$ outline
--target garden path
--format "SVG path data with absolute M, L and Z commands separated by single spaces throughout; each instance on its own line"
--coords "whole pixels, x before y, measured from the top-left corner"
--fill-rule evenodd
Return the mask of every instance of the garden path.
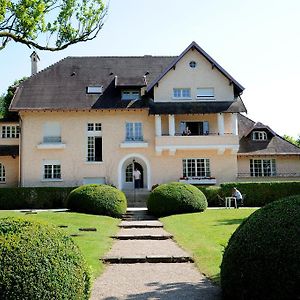
M 203 275 L 197 270 L 192 262 L 192 258 L 173 241 L 171 235 L 163 229 L 163 224 L 156 220 L 152 220 L 144 211 L 135 210 L 135 212 L 129 212 L 124 216 L 125 220 L 120 223 L 121 230 L 116 237 L 117 241 L 113 246 L 110 252 L 102 259 L 109 264 L 103 274 L 95 280 L 90 300 L 106 299 L 104 300 L 129 299 L 173 299 L 193 299 L 214 300 L 221 299 L 221 293 L 220 288 L 215 286 Z

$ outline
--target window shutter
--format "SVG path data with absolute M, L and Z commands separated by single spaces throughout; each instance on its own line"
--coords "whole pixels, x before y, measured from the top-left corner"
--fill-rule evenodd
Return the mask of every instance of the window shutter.
M 204 135 L 208 135 L 209 133 L 209 122 L 208 121 L 204 121 L 203 124 L 203 133 Z
M 61 140 L 61 132 L 60 123 L 58 122 L 45 122 L 43 128 L 43 132 L 44 142 L 60 142 Z

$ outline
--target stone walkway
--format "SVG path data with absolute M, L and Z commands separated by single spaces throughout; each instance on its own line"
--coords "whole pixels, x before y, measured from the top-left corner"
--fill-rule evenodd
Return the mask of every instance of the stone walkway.
M 125 216 L 126 221 L 122 221 L 119 226 L 121 228 L 117 236 L 113 237 L 117 240 L 110 251 L 102 260 L 109 264 L 105 271 L 99 278 L 95 280 L 91 296 L 91 300 L 102 299 L 108 300 L 125 299 L 184 299 L 190 300 L 195 299 L 216 300 L 221 299 L 221 295 L 220 288 L 213 285 L 197 270 L 192 262 L 192 258 L 172 240 L 172 236 L 163 229 L 163 224 L 156 220 L 142 220 L 150 217 L 140 212 L 131 214 Z

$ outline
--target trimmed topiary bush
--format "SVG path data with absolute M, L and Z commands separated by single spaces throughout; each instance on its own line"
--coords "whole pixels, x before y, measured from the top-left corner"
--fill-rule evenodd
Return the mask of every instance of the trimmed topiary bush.
M 282 200 L 276 201 L 258 210 L 242 223 L 234 233 L 230 239 L 228 245 L 225 250 L 221 267 L 221 283 L 223 294 L 225 299 L 239 299 L 243 300 L 252 299 L 266 299 L 270 300 L 275 299 L 300 299 L 300 287 L 299 283 L 300 273 L 300 205 L 300 196 L 294 196 Z
M 0 219 L 0 294 L 2 300 L 33 299 L 39 299 L 43 300 L 54 299 L 68 299 L 72 300 L 89 299 L 90 289 L 90 277 L 86 263 L 78 248 L 70 237 L 65 236 L 60 230 L 51 225 L 45 223 L 24 219 L 10 218 Z
M 75 189 L 69 194 L 67 202 L 68 208 L 74 211 L 102 215 L 106 215 L 110 216 L 117 217 L 126 212 L 127 207 L 127 203 L 125 195 L 123 192 L 111 186 L 102 184 L 88 184 Z
M 152 214 L 159 217 L 164 216 L 175 214 L 185 213 L 196 212 L 204 211 L 207 207 L 207 201 L 205 195 L 196 187 L 192 185 L 176 182 L 172 182 L 174 183 L 162 184 L 160 185 L 153 190 L 150 195 L 147 202 L 148 211 Z

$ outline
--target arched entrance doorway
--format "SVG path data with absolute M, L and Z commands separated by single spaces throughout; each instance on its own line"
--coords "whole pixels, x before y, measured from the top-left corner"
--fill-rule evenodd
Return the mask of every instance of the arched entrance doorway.
M 125 157 L 120 161 L 119 165 L 119 169 L 118 188 L 125 190 L 132 190 L 134 187 L 134 169 L 138 170 L 140 173 L 140 180 L 139 185 L 135 181 L 135 188 L 150 189 L 150 166 L 148 160 L 140 154 L 133 154 Z

